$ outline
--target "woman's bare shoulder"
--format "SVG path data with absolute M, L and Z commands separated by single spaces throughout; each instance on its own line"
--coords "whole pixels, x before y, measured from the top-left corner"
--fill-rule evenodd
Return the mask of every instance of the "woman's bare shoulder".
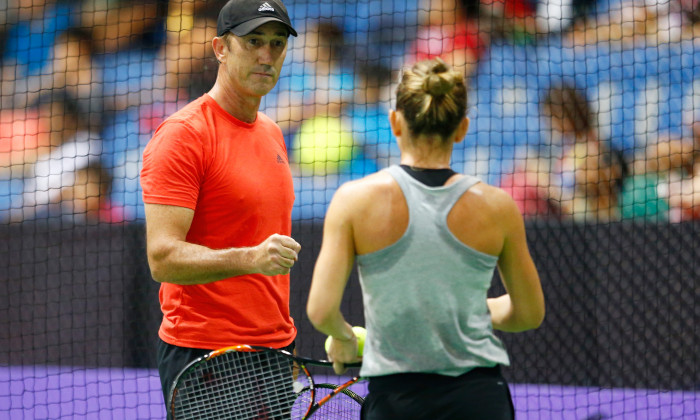
M 369 175 L 359 179 L 347 182 L 340 186 L 335 196 L 350 198 L 366 198 L 386 193 L 392 189 L 398 187 L 393 177 L 387 171 L 381 171 Z
M 496 205 L 500 205 L 507 204 L 513 201 L 512 197 L 504 190 L 498 187 L 483 182 L 479 182 L 468 190 L 472 194 L 483 197 L 483 199 Z
M 470 200 L 479 202 L 484 208 L 488 208 L 490 211 L 489 213 L 497 217 L 520 215 L 517 205 L 511 195 L 501 188 L 481 182 L 479 182 L 469 189 L 464 198 Z

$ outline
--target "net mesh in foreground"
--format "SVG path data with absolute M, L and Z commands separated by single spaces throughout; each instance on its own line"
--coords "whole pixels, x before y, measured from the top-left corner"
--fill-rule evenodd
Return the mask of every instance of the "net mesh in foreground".
M 530 247 L 547 296 L 547 317 L 539 331 L 503 335 L 513 364 L 503 372 L 511 384 L 518 418 L 695 419 L 700 417 L 700 242 L 698 183 L 700 130 L 700 8 L 696 0 L 646 1 L 614 0 L 580 1 L 560 15 L 535 8 L 548 2 L 441 0 L 284 0 L 300 37 L 291 39 L 278 84 L 262 101 L 260 110 L 281 125 L 294 175 L 293 236 L 303 248 L 291 275 L 290 309 L 298 330 L 297 353 L 324 359 L 323 336 L 313 330 L 304 311 L 327 205 L 339 185 L 397 162 L 400 155 L 387 120 L 400 70 L 420 58 L 440 56 L 468 76 L 471 125 L 465 140 L 454 145 L 451 166 L 508 191 L 525 216 Z M 31 8 L 15 0 L 0 2 L 0 418 L 163 419 L 166 411 L 156 366 L 157 332 L 161 321 L 157 283 L 152 281 L 146 259 L 144 211 L 139 176 L 144 149 L 162 120 L 211 89 L 219 68 L 210 46 L 222 0 L 33 1 Z M 342 307 L 352 325 L 364 325 L 361 292 L 353 274 Z

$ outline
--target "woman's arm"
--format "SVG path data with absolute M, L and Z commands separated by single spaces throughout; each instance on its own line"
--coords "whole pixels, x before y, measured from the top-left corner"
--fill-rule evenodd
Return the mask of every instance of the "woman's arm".
M 494 329 L 510 332 L 518 332 L 536 328 L 540 326 L 544 318 L 545 310 L 544 298 L 538 274 L 527 245 L 524 223 L 521 215 L 514 201 L 508 197 L 502 197 L 503 202 L 502 209 L 499 219 L 504 229 L 504 245 L 499 256 L 498 267 L 507 294 L 487 300 Z
M 322 246 L 314 270 L 307 306 L 307 313 L 310 321 L 318 331 L 333 337 L 328 355 L 331 360 L 335 362 L 334 367 L 338 373 L 343 371 L 343 363 L 355 362 L 359 360 L 357 356 L 357 341 L 350 325 L 344 318 L 341 312 L 340 307 L 346 284 L 354 263 L 355 250 L 352 225 L 352 216 L 355 211 L 353 207 L 354 200 L 350 199 L 352 187 L 346 184 L 337 191 L 330 204 L 325 219 Z

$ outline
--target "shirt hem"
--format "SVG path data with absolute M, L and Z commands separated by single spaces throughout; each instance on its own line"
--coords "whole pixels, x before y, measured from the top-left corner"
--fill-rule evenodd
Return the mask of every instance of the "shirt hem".
M 279 348 L 287 347 L 296 339 L 297 331 L 295 327 L 293 334 L 283 340 L 279 341 L 252 342 L 252 340 L 235 342 L 234 341 L 226 343 L 220 342 L 206 342 L 194 340 L 178 339 L 168 335 L 161 330 L 160 329 L 158 334 L 160 339 L 169 344 L 180 347 L 208 350 L 215 350 L 227 347 L 239 345 L 252 345 L 264 347 Z

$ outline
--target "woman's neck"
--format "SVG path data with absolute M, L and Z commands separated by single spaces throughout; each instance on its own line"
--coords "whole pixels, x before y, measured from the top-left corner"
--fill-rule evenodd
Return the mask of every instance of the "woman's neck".
M 413 168 L 430 169 L 446 169 L 450 168 L 450 164 L 452 152 L 452 148 L 446 149 L 441 149 L 437 150 L 426 147 L 425 150 L 418 150 L 414 149 L 410 150 L 402 150 L 400 163 Z

